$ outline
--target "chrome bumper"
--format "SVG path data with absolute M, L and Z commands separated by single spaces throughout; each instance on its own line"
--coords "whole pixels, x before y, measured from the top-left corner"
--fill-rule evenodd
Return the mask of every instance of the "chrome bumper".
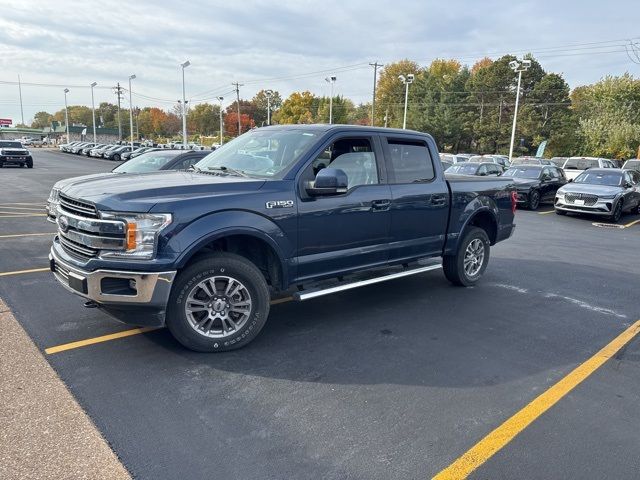
M 52 248 L 49 255 L 50 268 L 57 280 L 68 290 L 76 294 L 106 306 L 134 304 L 164 310 L 168 301 L 176 271 L 160 272 L 139 272 L 108 270 L 84 271 L 59 259 Z

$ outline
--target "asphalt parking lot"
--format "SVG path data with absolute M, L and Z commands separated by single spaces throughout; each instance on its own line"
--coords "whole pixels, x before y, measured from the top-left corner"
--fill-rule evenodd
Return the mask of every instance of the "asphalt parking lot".
M 529 478 L 636 479 L 640 470 L 640 336 L 619 342 L 611 357 L 601 353 L 591 375 L 567 376 L 640 319 L 640 221 L 640 216 L 624 216 L 621 229 L 597 228 L 590 217 L 556 216 L 546 204 L 538 212 L 518 211 L 514 238 L 495 246 L 485 278 L 476 288 L 453 288 L 438 271 L 298 303 L 286 301 L 273 306 L 269 321 L 259 337 L 242 350 L 217 354 L 198 354 L 183 349 L 164 329 L 139 333 L 93 309 L 83 309 L 82 300 L 63 289 L 46 270 L 48 249 L 55 227 L 47 221 L 42 207 L 54 182 L 65 177 L 111 170 L 116 163 L 44 151 L 34 151 L 35 169 L 2 168 L 0 174 L 0 296 L 135 478 L 342 479 L 425 479 L 443 472 L 441 478 L 464 477 L 464 454 L 477 445 L 471 456 L 482 458 L 470 479 Z M 540 400 L 546 405 L 529 404 L 565 378 L 570 391 Z M 533 422 L 507 420 L 520 411 Z M 500 439 L 482 443 L 485 437 L 495 431 Z

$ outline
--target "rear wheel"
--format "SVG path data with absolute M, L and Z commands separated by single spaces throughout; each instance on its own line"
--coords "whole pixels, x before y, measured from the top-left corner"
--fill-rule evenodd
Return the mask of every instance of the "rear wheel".
M 228 253 L 216 253 L 194 263 L 179 274 L 174 284 L 169 302 L 167 314 L 167 326 L 175 338 L 184 346 L 192 350 L 204 352 L 225 351 L 242 347 L 255 338 L 265 324 L 269 313 L 270 297 L 266 281 L 259 269 L 252 263 L 243 257 Z
M 113 156 L 113 160 L 118 162 L 121 161 L 121 158 L 119 154 L 116 154 Z
M 467 231 L 459 245 L 455 255 L 448 255 L 443 257 L 443 268 L 446 278 L 455 285 L 464 286 L 470 286 L 476 283 L 480 279 L 488 264 L 490 252 L 490 242 L 486 232 L 482 229 L 477 227 L 471 227 Z

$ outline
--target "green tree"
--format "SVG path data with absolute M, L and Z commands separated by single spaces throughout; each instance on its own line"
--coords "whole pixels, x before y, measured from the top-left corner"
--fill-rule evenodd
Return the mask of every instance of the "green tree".
M 355 110 L 355 107 L 352 101 L 341 96 L 335 96 L 333 99 L 332 111 L 333 121 L 334 124 L 348 124 Z M 319 123 L 329 123 L 330 111 L 330 97 L 316 97 L 312 107 L 314 122 Z
M 189 109 L 187 117 L 188 128 L 190 132 L 208 136 L 219 133 L 219 118 L 220 108 L 218 105 L 214 105 L 207 103 L 203 103 L 194 106 Z
M 314 104 L 314 95 L 308 91 L 302 92 L 294 92 L 283 102 L 281 107 L 274 115 L 273 122 L 280 124 L 308 124 L 313 123 L 314 117 L 312 111 Z
M 269 104 L 270 107 L 272 119 L 274 114 L 281 106 L 283 102 L 281 97 L 278 91 L 273 91 L 273 92 L 268 102 L 267 99 L 266 90 L 260 90 L 253 98 L 251 101 L 254 107 L 254 113 L 253 117 L 256 125 L 261 126 L 267 124 L 267 109 Z
M 49 113 L 44 111 L 40 111 L 35 114 L 33 120 L 31 124 L 31 128 L 42 128 L 50 126 L 52 121 L 54 120 L 54 116 Z

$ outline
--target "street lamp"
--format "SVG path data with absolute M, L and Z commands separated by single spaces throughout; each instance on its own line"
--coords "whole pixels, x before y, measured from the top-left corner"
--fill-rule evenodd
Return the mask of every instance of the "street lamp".
M 191 64 L 188 60 L 181 64 L 182 70 L 182 112 L 183 134 L 183 146 L 186 150 L 187 142 L 186 117 L 186 109 L 185 86 L 185 74 L 184 72 L 186 67 L 187 67 Z
M 414 80 L 414 74 L 408 74 L 406 75 L 399 75 L 398 77 L 405 86 L 405 95 L 404 110 L 403 125 L 403 129 L 406 129 L 407 114 L 408 100 L 408 96 L 409 86 Z
M 268 113 L 267 121 L 267 125 L 270 125 L 271 123 L 270 108 L 270 99 L 273 94 L 273 90 L 268 89 L 268 90 L 265 91 L 265 93 L 267 100 L 267 115 Z
M 332 107 L 333 99 L 334 85 L 338 77 L 334 76 L 330 76 L 325 78 L 326 82 L 330 83 L 331 87 L 330 105 L 329 118 L 329 124 L 333 124 Z
M 509 161 L 511 162 L 513 151 L 515 136 L 516 125 L 519 102 L 520 90 L 522 73 L 530 68 L 531 64 L 531 60 L 525 60 L 514 60 L 509 62 L 509 66 L 514 72 L 518 73 L 518 77 L 516 93 L 516 100 L 514 114 L 511 137 L 509 153 Z
M 223 122 L 222 103 L 225 97 L 220 96 L 216 98 L 219 100 L 220 104 L 219 113 L 220 133 L 220 146 L 224 145 L 223 144 Z
M 67 93 L 69 93 L 69 89 L 65 87 L 64 91 L 65 97 L 65 117 L 66 127 L 67 143 L 71 142 L 70 141 L 69 126 L 68 114 L 67 97 Z
M 133 115 L 132 94 L 132 90 L 131 81 L 136 78 L 135 74 L 129 76 L 129 84 L 130 116 L 130 142 L 131 150 L 133 150 Z
M 93 132 L 93 143 L 97 145 L 96 130 L 95 112 L 94 97 L 94 88 L 97 84 L 97 82 L 93 82 L 90 86 L 91 87 L 92 107 Z

